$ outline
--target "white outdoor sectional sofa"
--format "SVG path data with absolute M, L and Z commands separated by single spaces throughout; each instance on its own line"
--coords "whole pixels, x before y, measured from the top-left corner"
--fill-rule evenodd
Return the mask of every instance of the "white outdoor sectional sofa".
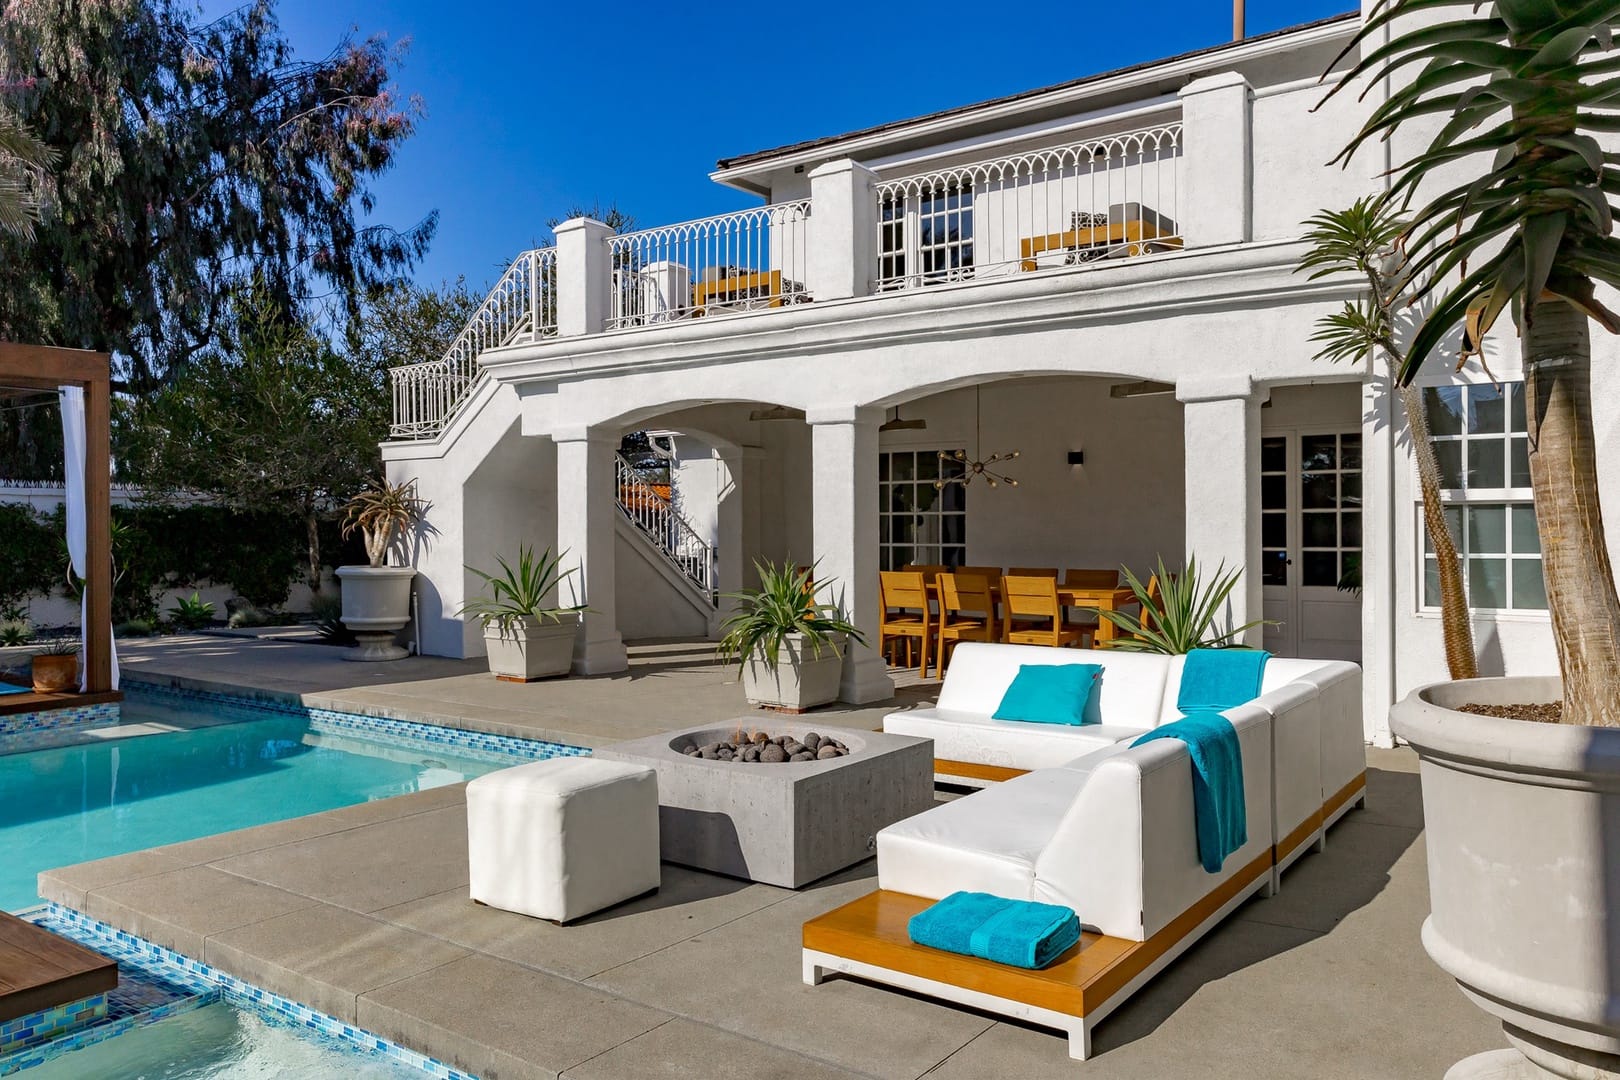
M 1364 746 L 1360 732 L 1360 668 L 1343 662 L 1270 659 L 1259 698 L 1226 711 L 1242 750 L 1248 840 L 1212 874 L 1200 865 L 1193 812 L 1192 772 L 1186 747 L 1175 739 L 1130 746 L 1137 735 L 1181 717 L 1175 705 L 1183 657 L 1002 645 L 962 644 L 954 657 L 936 708 L 889 715 L 884 731 L 935 738 L 937 767 L 943 777 L 991 783 L 985 789 L 888 827 L 877 836 L 879 890 L 804 925 L 804 978 L 813 985 L 832 973 L 849 974 L 1067 1031 L 1072 1057 L 1086 1058 L 1094 1025 L 1252 894 L 1276 890 L 1281 866 L 1299 857 L 1350 804 L 1364 801 Z M 963 890 L 1065 905 L 1075 910 L 1085 931 L 1079 948 L 1048 969 L 1032 972 L 913 945 L 905 922 L 934 901 Z M 999 722 L 989 719 L 1021 664 L 1096 662 L 1105 668 L 1096 697 L 1099 723 L 1073 727 Z

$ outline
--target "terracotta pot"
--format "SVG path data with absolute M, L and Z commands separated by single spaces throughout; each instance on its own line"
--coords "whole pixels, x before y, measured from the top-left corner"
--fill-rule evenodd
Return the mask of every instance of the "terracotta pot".
M 1558 678 L 1514 677 L 1449 682 L 1420 688 L 1391 710 L 1391 729 L 1411 744 L 1420 757 L 1431 901 L 1421 938 L 1429 954 L 1479 1007 L 1501 1019 L 1514 1049 L 1490 1052 L 1460 1062 L 1447 1074 L 1448 1080 L 1491 1077 L 1620 1077 L 1620 789 L 1620 730 L 1529 722 L 1457 712 L 1462 703 L 1503 704 L 1561 700 Z
M 78 681 L 78 656 L 74 654 L 61 655 L 37 655 L 32 658 L 31 671 L 33 690 L 38 693 L 58 693 L 76 690 Z

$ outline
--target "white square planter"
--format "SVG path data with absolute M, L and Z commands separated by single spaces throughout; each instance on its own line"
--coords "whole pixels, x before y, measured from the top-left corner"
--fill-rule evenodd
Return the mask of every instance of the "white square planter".
M 779 653 L 777 667 L 773 670 L 759 653 L 752 655 L 742 668 L 742 680 L 747 700 L 750 704 L 800 712 L 838 700 L 843 659 L 847 644 L 845 635 L 837 635 L 822 644 L 819 657 L 810 641 L 802 635 L 795 634 L 786 638 Z
M 525 682 L 568 674 L 571 668 L 579 621 L 579 613 L 569 612 L 558 621 L 530 619 L 514 620 L 504 624 L 492 622 L 485 626 L 485 639 L 490 671 L 501 681 Z

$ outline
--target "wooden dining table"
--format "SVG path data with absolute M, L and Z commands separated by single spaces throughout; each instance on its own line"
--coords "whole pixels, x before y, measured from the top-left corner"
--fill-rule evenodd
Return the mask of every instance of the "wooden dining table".
M 1064 608 L 1079 608 L 1109 611 L 1140 604 L 1132 589 L 1126 586 L 1104 587 L 1072 587 L 1059 583 L 1056 590 L 1059 602 Z M 1095 640 L 1099 645 L 1116 637 L 1116 628 L 1110 620 L 1099 617 Z M 929 580 L 925 584 L 929 597 L 937 603 L 940 599 L 940 583 L 936 580 Z M 999 582 L 990 581 L 991 598 L 999 605 L 1001 588 Z

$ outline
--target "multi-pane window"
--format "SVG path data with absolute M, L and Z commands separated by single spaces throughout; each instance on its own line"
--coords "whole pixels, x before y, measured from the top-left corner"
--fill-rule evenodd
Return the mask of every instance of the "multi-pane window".
M 971 184 L 954 182 L 924 191 L 919 200 L 918 227 L 919 263 L 923 281 L 929 283 L 963 279 L 973 264 L 973 197 Z
M 1474 609 L 1544 611 L 1547 604 L 1530 481 L 1523 383 L 1436 386 L 1424 390 L 1425 407 L 1441 478 L 1447 518 L 1465 566 L 1464 578 L 1470 606 Z M 1426 532 L 1424 539 L 1424 607 L 1440 606 L 1438 565 Z
M 1268 436 L 1261 440 L 1261 514 L 1262 578 L 1265 585 L 1285 586 L 1289 584 L 1290 561 L 1288 531 L 1289 500 L 1288 495 L 1288 440 L 1286 436 Z
M 1357 433 L 1299 435 L 1300 473 L 1300 581 L 1303 586 L 1352 588 L 1359 585 L 1362 537 L 1361 436 Z
M 881 569 L 896 570 L 912 563 L 953 566 L 963 565 L 966 558 L 966 533 L 965 488 L 960 484 L 949 484 L 941 489 L 935 486 L 936 479 L 962 474 L 962 462 L 941 460 L 938 449 L 885 451 L 879 454 L 879 533 Z
M 963 279 L 970 276 L 973 264 L 974 202 L 971 180 L 941 182 L 908 195 L 897 191 L 882 198 L 879 204 L 879 288 L 887 290 Z

